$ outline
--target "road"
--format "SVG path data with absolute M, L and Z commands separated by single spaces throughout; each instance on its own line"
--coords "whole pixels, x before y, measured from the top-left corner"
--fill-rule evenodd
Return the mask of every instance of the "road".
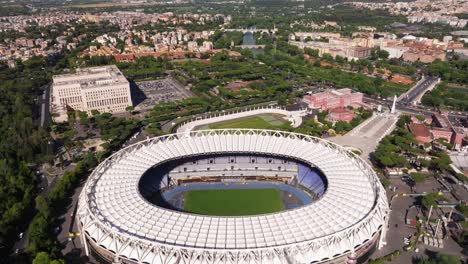
M 47 127 L 50 114 L 50 85 L 46 85 L 42 87 L 43 93 L 39 98 L 38 102 L 40 107 L 39 112 L 40 113 L 39 124 L 41 128 Z
M 61 220 L 60 231 L 57 236 L 57 239 L 62 247 L 61 252 L 65 259 L 67 263 L 72 262 L 72 259 L 75 259 L 83 257 L 84 253 L 81 243 L 81 238 L 76 236 L 70 239 L 70 233 L 74 234 L 78 233 L 78 229 L 75 216 L 76 216 L 78 199 L 82 189 L 86 181 L 87 177 L 85 177 L 81 182 L 79 186 L 75 189 L 71 198 L 72 202 L 68 206 L 65 213 L 59 217 L 60 222 Z M 88 259 L 86 263 L 91 263 Z
M 423 106 L 417 106 L 419 107 L 405 105 L 397 101 L 396 108 L 401 112 L 412 114 L 419 115 L 431 116 L 437 112 L 429 109 Z M 366 103 L 375 104 L 385 106 L 391 109 L 392 103 L 392 101 L 365 96 L 363 100 Z M 448 114 L 449 118 L 466 118 L 466 114 L 460 113 L 462 114 L 453 113 L 453 112 Z
M 54 187 L 56 183 L 61 177 L 65 171 L 69 171 L 74 169 L 75 165 L 75 164 L 71 163 L 63 169 L 63 171 L 59 174 L 58 175 L 51 178 L 47 177 L 45 173 L 43 171 L 38 173 L 38 177 L 40 177 L 38 185 L 39 190 L 41 195 L 46 196 L 49 194 L 50 190 Z M 16 251 L 21 252 L 25 250 L 28 244 L 28 236 L 29 230 L 27 227 L 26 230 L 22 231 L 23 235 L 23 237 L 16 242 L 12 248 Z
M 438 82 L 438 78 L 437 77 L 427 76 L 429 77 L 425 77 L 407 92 L 398 98 L 397 102 L 398 102 L 403 105 L 408 105 L 406 106 L 412 105 L 430 88 Z

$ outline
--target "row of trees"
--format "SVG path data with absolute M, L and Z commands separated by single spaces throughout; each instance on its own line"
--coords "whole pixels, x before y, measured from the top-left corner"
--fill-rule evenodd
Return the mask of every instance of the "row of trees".
M 310 119 L 304 121 L 300 127 L 295 129 L 295 132 L 306 134 L 318 137 L 325 135 L 344 134 L 350 131 L 364 121 L 372 116 L 372 111 L 360 108 L 354 110 L 356 115 L 351 122 L 347 122 L 341 121 L 334 123 L 326 120 L 326 116 L 328 115 L 328 111 L 323 111 L 318 113 L 317 117 L 318 121 Z
M 76 114 L 70 114 L 70 124 L 61 124 L 57 130 L 58 133 L 62 132 L 65 133 L 76 126 L 76 122 L 88 129 L 98 129 L 102 139 L 107 142 L 103 145 L 104 150 L 99 152 L 88 152 L 79 157 L 73 170 L 65 172 L 50 191 L 47 196 L 37 196 L 35 200 L 35 205 L 36 213 L 29 226 L 29 237 L 28 252 L 35 256 L 34 263 L 62 263 L 60 251 L 61 247 L 56 238 L 56 233 L 53 228 L 60 225 L 59 218 L 64 213 L 70 204 L 69 198 L 73 191 L 93 168 L 101 161 L 113 151 L 118 149 L 135 131 L 141 127 L 140 121 L 132 118 L 125 118 L 115 117 L 108 113 L 100 113 L 94 110 L 91 117 L 85 113 L 77 111 Z
M 391 135 L 384 137 L 373 154 L 376 165 L 380 168 L 411 168 L 408 158 L 410 156 L 431 156 L 431 160 L 429 161 L 423 158 L 418 159 L 420 165 L 434 171 L 438 171 L 451 170 L 449 165 L 452 163 L 449 156 L 443 151 L 432 151 L 429 153 L 419 147 L 412 133 L 407 130 L 406 126 L 410 121 L 410 116 L 402 116 L 397 123 L 397 127 Z
M 391 168 L 395 167 L 399 168 L 408 167 L 409 163 L 406 154 L 412 151 L 418 151 L 414 147 L 416 141 L 413 135 L 406 129 L 406 125 L 410 122 L 410 118 L 408 116 L 404 116 L 399 119 L 397 123 L 397 127 L 393 133 L 383 138 L 374 153 L 373 153 L 376 165 L 381 168 L 391 167 Z
M 38 192 L 37 188 L 38 178 L 35 172 L 35 168 L 45 162 L 51 162 L 54 158 L 51 140 L 47 131 L 37 126 L 40 113 L 40 107 L 37 100 L 42 94 L 46 84 L 50 81 L 52 75 L 61 71 L 66 67 L 76 67 L 76 50 L 54 57 L 45 58 L 34 57 L 24 62 L 18 60 L 16 68 L 7 68 L 4 64 L 0 64 L 0 90 L 2 104 L 0 106 L 0 158 L 0 240 L 2 255 L 8 255 L 7 253 L 3 254 L 3 250 L 8 251 L 17 239 L 19 233 L 23 231 L 31 219 L 30 215 L 35 215 L 35 198 Z M 50 231 L 42 228 L 47 219 L 48 212 L 39 212 L 37 217 L 31 222 L 34 238 L 37 233 L 38 241 L 45 234 Z M 74 181 L 74 176 L 64 175 L 63 187 L 60 183 L 51 193 L 51 199 L 58 200 Z M 89 25 L 82 25 L 82 30 L 93 29 L 89 34 L 90 39 L 101 29 L 95 24 Z M 33 252 L 37 252 L 36 247 L 33 242 L 31 248 Z M 82 174 L 79 166 L 77 174 Z M 34 230 L 45 230 L 43 233 Z M 43 245 L 48 245 L 47 240 Z M 85 44 L 79 48 L 85 48 Z
M 28 215 L 32 212 L 34 198 L 37 192 L 36 184 L 38 180 L 32 168 L 44 161 L 50 160 L 52 153 L 52 149 L 49 143 L 48 133 L 41 128 L 37 128 L 35 120 L 38 114 L 36 102 L 42 92 L 41 88 L 49 79 L 48 73 L 44 74 L 43 68 L 49 67 L 49 61 L 35 57 L 28 61 L 18 64 L 18 68 L 10 69 L 0 65 L 0 92 L 1 96 L 0 113 L 0 157 L 0 243 L 4 243 L 7 250 L 16 239 L 18 235 L 28 223 Z
M 468 88 L 464 87 L 458 86 L 453 85 L 446 82 L 441 82 L 435 89 L 429 92 L 424 95 L 421 101 L 424 105 L 429 106 L 440 108 L 440 107 L 452 109 L 458 111 L 468 111 Z
M 74 170 L 65 172 L 50 191 L 48 197 L 40 195 L 35 198 L 35 208 L 37 211 L 29 226 L 29 243 L 27 248 L 30 253 L 34 255 L 40 252 L 47 252 L 53 256 L 58 257 L 60 248 L 55 236 L 53 227 L 58 224 L 58 218 L 66 209 L 69 203 L 68 198 L 70 194 L 76 187 L 88 172 L 97 165 L 97 161 L 96 157 L 93 153 L 89 153 L 80 161 L 76 165 Z
M 447 61 L 441 61 L 439 58 L 432 63 L 428 65 L 428 73 L 432 75 L 439 76 L 448 82 L 461 83 L 468 84 L 468 61 L 455 58 L 451 60 Z

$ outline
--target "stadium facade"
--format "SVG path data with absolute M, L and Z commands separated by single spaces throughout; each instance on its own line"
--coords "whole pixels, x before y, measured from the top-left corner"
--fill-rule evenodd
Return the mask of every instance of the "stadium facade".
M 195 264 L 280 263 L 347 263 L 364 256 L 384 244 L 389 208 L 384 189 L 372 168 L 356 155 L 329 141 L 305 135 L 279 131 L 240 129 L 198 131 L 156 137 L 127 147 L 109 157 L 94 170 L 80 194 L 77 217 L 82 241 L 86 252 L 108 263 L 178 263 Z M 282 182 L 298 184 L 317 194 L 315 201 L 297 208 L 269 214 L 235 217 L 199 215 L 164 208 L 149 202 L 141 188 L 142 177 L 148 170 L 165 163 L 189 158 L 202 157 L 209 162 L 210 155 L 228 157 L 238 155 L 245 157 L 255 156 L 271 162 L 284 161 L 285 165 L 273 165 L 279 170 L 272 175 L 271 166 L 264 169 L 256 164 L 256 176 L 264 175 L 266 180 L 274 180 L 277 176 Z M 193 163 L 195 167 L 184 173 L 184 163 L 168 174 L 169 178 L 159 181 L 158 189 L 177 188 L 180 180 L 185 181 L 193 171 L 199 179 L 206 176 L 223 178 L 247 176 L 253 177 L 244 163 L 240 162 L 241 169 L 236 168 L 228 175 L 221 175 L 214 169 L 202 173 L 196 171 L 206 166 Z M 296 161 L 320 169 L 326 180 L 309 180 L 292 166 L 287 165 L 289 161 Z M 219 167 L 235 161 L 229 157 L 226 162 L 220 162 Z M 243 169 L 245 173 L 233 173 Z

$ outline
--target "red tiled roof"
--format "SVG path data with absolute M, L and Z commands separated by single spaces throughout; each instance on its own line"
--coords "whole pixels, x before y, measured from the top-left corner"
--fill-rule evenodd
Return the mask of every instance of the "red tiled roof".
M 350 113 L 354 113 L 350 110 L 345 108 L 336 108 L 329 110 L 329 113 L 332 114 Z

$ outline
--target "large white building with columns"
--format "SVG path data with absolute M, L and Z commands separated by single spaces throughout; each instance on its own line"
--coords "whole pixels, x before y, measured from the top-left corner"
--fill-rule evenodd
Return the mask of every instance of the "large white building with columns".
M 62 122 L 67 120 L 67 108 L 87 112 L 88 114 L 93 110 L 112 113 L 124 112 L 128 106 L 132 106 L 129 82 L 114 64 L 109 66 L 95 67 L 78 69 L 76 73 L 59 75 L 53 76 L 53 80 L 51 96 L 51 109 L 54 114 L 54 120 L 58 122 Z

